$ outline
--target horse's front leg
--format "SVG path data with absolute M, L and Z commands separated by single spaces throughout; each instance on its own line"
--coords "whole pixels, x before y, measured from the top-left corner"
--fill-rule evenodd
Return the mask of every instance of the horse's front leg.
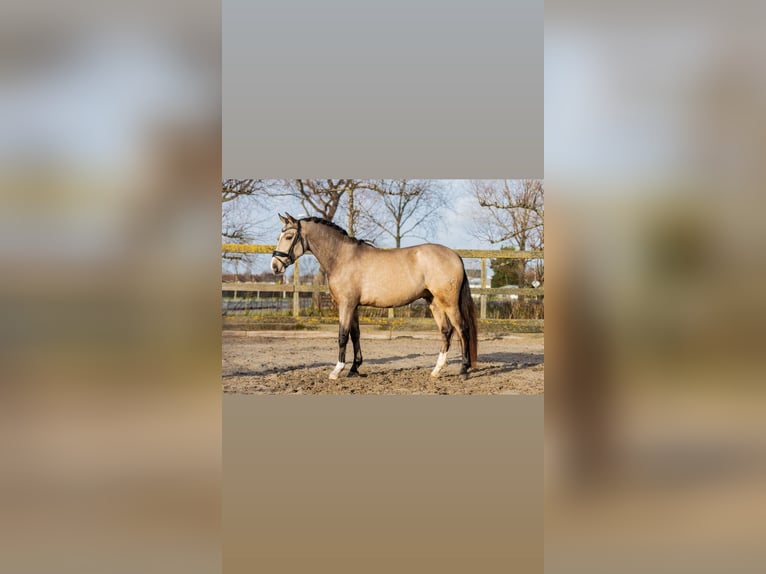
M 339 337 L 338 340 L 339 348 L 338 361 L 334 369 L 329 376 L 330 379 L 337 379 L 342 370 L 344 369 L 346 360 L 346 348 L 350 333 L 353 320 L 354 311 L 356 306 L 344 305 L 340 305 Z
M 349 376 L 359 375 L 358 370 L 359 366 L 362 364 L 363 360 L 360 343 L 360 331 L 358 313 L 358 308 L 355 308 L 350 329 L 350 334 L 353 345 L 354 353 L 354 360 L 350 371 L 349 372 Z

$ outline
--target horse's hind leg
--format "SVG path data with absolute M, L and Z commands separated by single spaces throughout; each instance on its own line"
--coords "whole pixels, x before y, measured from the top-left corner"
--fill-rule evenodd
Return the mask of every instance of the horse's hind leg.
M 429 305 L 435 320 L 442 336 L 442 343 L 441 348 L 436 364 L 430 376 L 438 377 L 441 370 L 446 363 L 451 340 L 454 330 L 450 321 L 442 309 L 434 302 L 430 300 Z
M 360 343 L 360 331 L 358 313 L 358 308 L 354 310 L 350 330 L 350 334 L 354 351 L 354 358 L 352 366 L 348 376 L 358 375 L 358 367 L 362 364 L 363 360 Z

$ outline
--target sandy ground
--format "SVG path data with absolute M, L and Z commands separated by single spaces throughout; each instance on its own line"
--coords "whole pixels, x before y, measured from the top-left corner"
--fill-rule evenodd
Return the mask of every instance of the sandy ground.
M 388 333 L 362 330 L 363 365 L 360 369 L 362 376 L 347 377 L 354 351 L 349 341 L 347 353 L 347 367 L 338 380 L 329 380 L 328 376 L 337 359 L 337 335 L 331 332 L 223 331 L 223 392 L 255 394 L 544 394 L 544 344 L 542 334 L 507 335 L 479 340 L 479 366 L 466 377 L 460 376 L 460 353 L 458 340 L 454 339 L 447 363 L 438 379 L 430 376 L 441 345 L 437 333 L 418 332 L 395 334 L 390 339 Z

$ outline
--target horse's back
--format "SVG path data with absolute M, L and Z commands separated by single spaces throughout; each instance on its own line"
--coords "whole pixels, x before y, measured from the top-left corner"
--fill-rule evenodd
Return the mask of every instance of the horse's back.
M 461 258 L 455 251 L 441 244 L 427 243 L 399 250 L 404 259 L 400 261 L 404 272 L 421 282 L 422 286 L 436 296 L 457 292 L 461 285 L 464 272 L 463 262 Z
M 405 267 L 414 275 L 418 271 L 422 272 L 424 276 L 435 276 L 447 274 L 451 277 L 457 275 L 462 278 L 463 270 L 463 261 L 457 253 L 444 245 L 432 243 L 427 243 L 409 247 L 386 250 L 375 250 L 387 260 L 390 266 Z

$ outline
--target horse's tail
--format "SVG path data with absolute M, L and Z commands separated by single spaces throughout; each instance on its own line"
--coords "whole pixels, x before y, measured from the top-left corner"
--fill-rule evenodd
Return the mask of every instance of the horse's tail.
M 464 274 L 459 297 L 459 307 L 462 318 L 468 329 L 468 338 L 467 342 L 471 367 L 475 368 L 477 365 L 477 322 L 474 302 L 471 295 L 469 281 L 464 268 Z

